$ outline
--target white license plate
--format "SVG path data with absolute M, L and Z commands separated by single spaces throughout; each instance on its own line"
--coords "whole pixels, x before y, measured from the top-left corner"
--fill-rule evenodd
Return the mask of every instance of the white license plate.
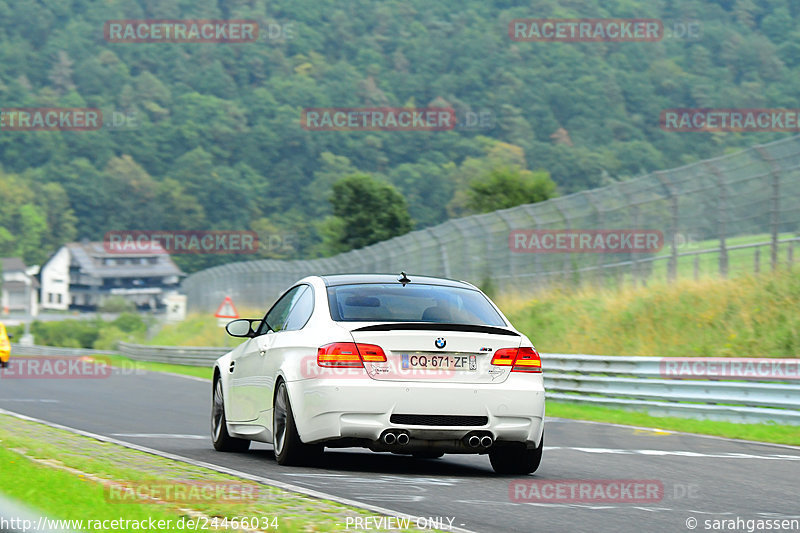
M 407 354 L 402 354 L 402 369 L 409 369 L 441 370 L 456 371 L 473 371 L 477 370 L 477 359 L 476 355 L 464 355 L 454 354 L 448 355 L 425 353 L 411 353 Z

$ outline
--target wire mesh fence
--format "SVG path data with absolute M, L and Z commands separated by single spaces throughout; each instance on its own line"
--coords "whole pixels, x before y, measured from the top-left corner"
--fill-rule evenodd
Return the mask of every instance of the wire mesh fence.
M 226 296 L 231 296 L 240 306 L 261 309 L 270 304 L 288 285 L 309 274 L 404 272 L 465 280 L 500 293 L 531 292 L 557 283 L 569 286 L 590 283 L 618 286 L 709 275 L 726 276 L 775 268 L 794 261 L 800 223 L 800 135 L 721 157 L 546 201 L 449 221 L 360 249 L 322 259 L 285 261 L 267 260 L 232 263 L 197 272 L 182 282 L 190 311 L 213 311 Z M 637 235 L 656 246 L 635 246 Z

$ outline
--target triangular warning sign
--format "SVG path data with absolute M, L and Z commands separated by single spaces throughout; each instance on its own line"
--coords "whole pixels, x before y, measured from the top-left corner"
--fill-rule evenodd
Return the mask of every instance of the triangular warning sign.
M 226 296 L 222 303 L 220 305 L 214 316 L 217 318 L 223 318 L 236 319 L 240 317 L 236 309 L 232 300 L 229 296 Z

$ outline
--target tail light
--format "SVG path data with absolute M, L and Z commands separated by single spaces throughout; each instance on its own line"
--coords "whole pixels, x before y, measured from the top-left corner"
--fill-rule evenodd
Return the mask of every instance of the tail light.
M 387 362 L 386 355 L 380 346 L 375 345 L 347 342 L 340 342 L 338 343 L 332 343 L 318 348 L 317 362 L 319 366 L 326 367 L 363 367 L 363 362 Z
M 514 364 L 512 368 L 512 372 L 529 372 L 540 373 L 542 370 L 540 357 L 537 351 L 531 347 L 521 347 L 518 352 Z
M 523 347 L 518 349 L 514 348 L 505 348 L 496 351 L 492 359 L 491 364 L 497 366 L 511 366 L 511 372 L 520 372 L 541 373 L 541 360 L 539 355 L 533 347 Z

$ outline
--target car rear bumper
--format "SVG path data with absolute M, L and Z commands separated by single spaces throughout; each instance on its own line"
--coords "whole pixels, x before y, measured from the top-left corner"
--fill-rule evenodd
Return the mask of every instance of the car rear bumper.
M 530 447 L 538 446 L 542 434 L 544 414 L 544 389 L 541 375 L 512 375 L 503 383 L 491 384 L 437 383 L 340 379 L 336 380 L 322 379 L 301 380 L 287 383 L 299 434 L 303 442 L 319 442 L 338 439 L 353 439 L 376 442 L 386 429 L 401 430 L 408 433 L 413 443 L 453 442 L 453 451 L 461 447 L 457 442 L 475 430 L 490 434 L 496 442 L 524 442 Z M 429 415 L 482 416 L 487 418 L 486 424 L 470 426 L 439 426 L 393 423 L 389 420 L 393 414 Z

